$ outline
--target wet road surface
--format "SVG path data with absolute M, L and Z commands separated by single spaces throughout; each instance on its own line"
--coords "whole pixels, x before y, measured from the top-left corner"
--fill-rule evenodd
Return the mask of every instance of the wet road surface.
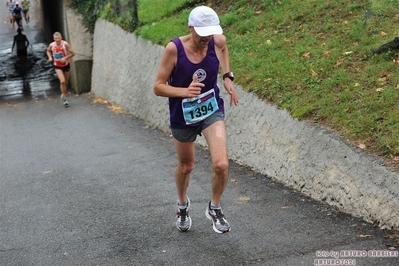
M 30 43 L 28 50 L 28 56 L 26 64 L 21 64 L 18 60 L 16 53 L 16 46 L 12 52 L 13 37 L 17 34 L 16 29 L 11 26 L 5 7 L 0 11 L 0 20 L 1 24 L 0 31 L 0 103 L 8 102 L 8 103 L 23 99 L 34 99 L 45 98 L 55 94 L 59 94 L 59 84 L 51 64 L 47 61 L 47 57 L 45 51 L 48 45 L 43 35 L 41 13 L 38 1 L 31 1 L 31 18 L 30 23 L 23 22 L 23 32 L 27 37 Z

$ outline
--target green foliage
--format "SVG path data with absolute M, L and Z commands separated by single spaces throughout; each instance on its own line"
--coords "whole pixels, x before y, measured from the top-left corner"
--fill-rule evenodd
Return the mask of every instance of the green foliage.
M 83 22 L 84 26 L 88 29 L 89 32 L 93 33 L 94 31 L 94 25 L 96 20 L 97 20 L 99 12 L 102 8 L 101 4 L 102 0 L 72 0 L 71 4 L 73 8 L 77 9 L 79 13 L 83 15 Z
M 134 15 L 134 7 L 138 0 L 72 0 L 72 7 L 76 9 L 79 13 L 83 15 L 83 22 L 89 32 L 93 33 L 94 31 L 95 23 L 98 18 L 104 19 L 119 25 L 126 30 L 133 32 L 140 24 L 138 20 Z
M 397 65 L 398 51 L 390 51 L 376 56 L 370 51 L 398 36 L 398 29 L 399 20 L 397 8 L 398 0 L 362 0 L 354 1 L 346 0 L 326 1 L 304 0 L 214 0 L 205 2 L 218 12 L 224 32 L 228 40 L 231 67 L 236 75 L 236 82 L 260 97 L 290 111 L 293 117 L 319 123 L 340 132 L 343 136 L 356 142 L 366 144 L 369 150 L 391 158 L 399 155 L 399 75 L 397 75 Z M 187 34 L 187 17 L 192 8 L 206 1 L 162 0 L 139 0 L 138 12 L 140 23 L 135 33 L 160 45 L 165 45 L 176 36 Z M 89 11 L 129 29 L 125 22 L 132 15 L 124 9 L 128 0 L 120 0 L 123 12 L 115 19 L 114 4 L 115 0 L 106 1 L 94 0 L 82 1 L 74 0 L 80 10 Z

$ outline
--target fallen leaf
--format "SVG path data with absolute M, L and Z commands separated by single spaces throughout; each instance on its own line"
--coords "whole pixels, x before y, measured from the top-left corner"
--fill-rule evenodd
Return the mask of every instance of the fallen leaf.
M 250 198 L 248 197 L 239 197 L 236 202 L 238 204 L 248 204 L 250 200 Z
M 399 231 L 395 231 L 397 232 L 393 232 L 392 234 L 384 235 L 384 238 L 390 238 L 391 239 L 395 238 L 399 238 Z
M 24 105 L 21 103 L 15 104 L 5 103 L 4 106 L 7 107 L 16 107 Z
M 392 159 L 395 161 L 399 161 L 399 156 L 396 156 Z
M 341 58 L 337 60 L 336 65 L 337 66 L 341 65 L 345 59 L 343 58 Z
M 256 11 L 255 14 L 258 15 L 262 13 L 262 11 Z
M 108 104 L 108 101 L 104 98 L 100 98 L 102 97 L 95 96 L 92 102 L 92 104 L 100 103 L 104 104 Z
M 351 51 L 347 51 L 349 52 L 345 52 L 344 55 L 348 55 L 354 53 Z
M 328 51 L 324 51 L 323 54 L 324 56 L 328 56 L 329 57 L 330 56 L 330 52 Z
M 127 112 L 122 108 L 116 105 L 111 105 L 107 107 L 113 111 L 118 114 L 125 113 Z
M 271 40 L 267 40 L 266 42 L 269 46 L 270 45 L 272 44 Z
M 381 36 L 387 36 L 387 33 L 383 31 L 381 31 Z
M 314 76 L 317 76 L 318 75 L 312 68 L 309 73 L 310 74 Z
M 344 22 L 343 20 L 344 24 L 348 24 L 348 20 L 344 20 Z
M 302 56 L 304 58 L 310 58 L 310 52 L 306 52 L 308 53 L 303 53 Z
M 366 145 L 364 144 L 359 144 L 357 147 L 364 150 L 365 148 L 366 150 Z
M 371 237 L 371 235 L 364 234 L 360 234 L 359 237 L 362 238 Z
M 384 88 L 377 88 L 376 90 L 377 92 L 381 92 L 384 91 Z

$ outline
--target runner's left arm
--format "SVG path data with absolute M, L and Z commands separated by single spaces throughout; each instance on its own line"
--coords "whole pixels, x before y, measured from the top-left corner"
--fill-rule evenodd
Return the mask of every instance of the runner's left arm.
M 65 46 L 67 49 L 68 53 L 65 57 L 65 59 L 70 59 L 75 56 L 75 52 L 74 51 L 69 43 L 65 42 Z
M 219 35 L 214 35 L 215 45 L 216 52 L 222 69 L 222 74 L 226 73 L 231 71 L 229 61 L 229 52 L 226 43 L 226 37 L 222 34 L 217 34 Z M 238 95 L 235 89 L 233 82 L 229 78 L 225 78 L 223 81 L 226 90 L 230 96 L 230 105 L 234 105 L 233 104 L 237 106 L 239 102 Z

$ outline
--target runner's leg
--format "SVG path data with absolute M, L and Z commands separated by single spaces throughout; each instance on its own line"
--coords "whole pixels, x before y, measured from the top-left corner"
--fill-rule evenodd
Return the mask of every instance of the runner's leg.
M 209 149 L 211 156 L 213 170 L 212 179 L 212 203 L 220 205 L 221 199 L 222 196 L 228 181 L 228 164 L 229 166 L 227 151 L 227 138 L 225 125 L 224 121 L 218 121 L 203 130 L 202 132 L 208 144 Z
M 66 80 L 64 72 L 65 73 L 67 73 L 62 71 L 64 70 L 59 69 L 55 69 L 57 76 L 60 82 L 60 90 L 61 92 L 64 97 L 67 97 L 67 93 Z
M 195 149 L 194 142 L 181 142 L 175 139 L 174 138 L 174 142 L 177 154 L 178 160 L 178 166 L 176 167 L 175 176 L 178 198 L 181 203 L 186 202 L 186 197 L 187 189 L 189 184 L 190 174 L 194 167 Z

